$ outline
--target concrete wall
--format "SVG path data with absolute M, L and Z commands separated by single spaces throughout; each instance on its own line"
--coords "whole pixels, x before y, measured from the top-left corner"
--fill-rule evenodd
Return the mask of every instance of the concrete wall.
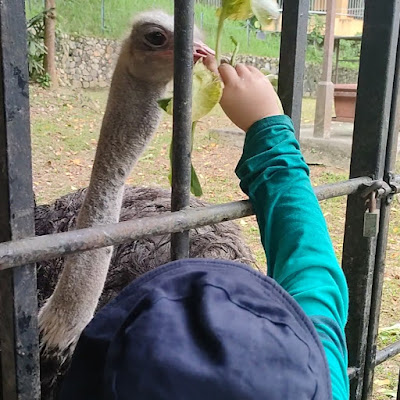
M 57 57 L 58 73 L 61 85 L 67 86 L 88 88 L 101 87 L 106 87 L 110 84 L 111 78 L 119 50 L 119 42 L 114 40 L 94 38 L 86 38 L 63 35 L 58 38 L 57 49 Z M 317 86 L 321 73 L 321 65 L 309 64 L 306 67 L 306 72 L 304 82 L 304 94 L 307 96 L 315 96 Z M 278 73 L 278 60 L 266 57 L 246 56 L 242 55 L 238 57 L 238 62 L 242 62 L 250 64 L 260 68 L 264 68 L 274 74 Z M 357 71 L 344 68 L 339 68 L 339 83 L 357 83 Z

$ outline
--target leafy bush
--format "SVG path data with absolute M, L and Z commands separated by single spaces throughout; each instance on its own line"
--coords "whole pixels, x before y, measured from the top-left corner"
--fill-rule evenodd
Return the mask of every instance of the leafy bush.
M 49 87 L 49 75 L 45 72 L 43 64 L 44 58 L 47 52 L 44 43 L 44 18 L 46 14 L 44 10 L 27 21 L 27 32 L 28 54 L 28 65 L 30 78 L 34 81 L 45 87 Z

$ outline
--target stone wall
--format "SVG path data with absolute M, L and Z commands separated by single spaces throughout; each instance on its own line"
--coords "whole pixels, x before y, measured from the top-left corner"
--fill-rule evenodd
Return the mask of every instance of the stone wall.
M 114 40 L 94 38 L 86 38 L 64 35 L 58 38 L 57 49 L 57 58 L 58 72 L 61 85 L 76 87 L 90 88 L 97 87 L 105 87 L 109 85 L 119 50 L 120 42 Z M 318 82 L 320 78 L 322 66 L 314 64 L 307 64 L 304 82 L 304 94 L 307 96 L 315 96 Z M 240 55 L 237 62 L 244 62 L 255 66 L 259 68 L 264 68 L 274 74 L 278 73 L 278 60 L 273 58 Z M 357 82 L 357 75 L 358 71 L 345 68 L 339 68 L 339 83 L 353 83 Z
M 67 86 L 88 88 L 109 86 L 119 50 L 119 42 L 113 40 L 94 38 L 86 38 L 63 35 L 57 39 L 57 70 L 61 85 Z
M 304 95 L 307 96 L 315 97 L 318 83 L 321 77 L 322 71 L 322 65 L 316 64 L 311 64 L 307 63 L 304 80 Z M 236 58 L 238 62 L 246 63 L 254 66 L 258 68 L 267 70 L 272 74 L 277 74 L 279 67 L 279 60 L 277 59 L 265 57 L 241 55 Z M 358 70 L 355 70 L 347 68 L 339 67 L 338 72 L 338 83 L 356 83 L 358 76 Z M 333 80 L 335 81 L 335 70 L 334 72 Z

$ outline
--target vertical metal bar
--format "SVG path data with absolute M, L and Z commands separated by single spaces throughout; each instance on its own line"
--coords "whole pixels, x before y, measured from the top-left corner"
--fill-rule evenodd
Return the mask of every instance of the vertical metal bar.
M 101 3 L 101 19 L 102 33 L 104 33 L 105 29 L 105 0 L 102 0 Z
M 34 235 L 33 203 L 29 110 L 29 97 L 27 57 L 26 28 L 24 2 L 20 0 L 0 1 L 0 212 L 0 242 L 18 239 Z M 0 273 L 0 327 L 2 390 L 4 400 L 40 400 L 39 360 L 37 318 L 36 273 L 34 266 L 24 266 Z
M 306 50 L 307 44 L 307 32 L 309 5 L 309 0 L 284 0 L 283 6 L 282 27 L 280 56 L 278 89 L 278 93 L 283 105 L 284 112 L 292 118 L 294 126 L 297 139 L 300 133 L 301 115 Z
M 400 0 L 389 0 L 382 2 L 367 0 L 366 5 L 361 53 L 356 112 L 350 173 L 351 177 L 370 175 L 377 179 L 383 178 L 393 87 L 400 13 Z M 343 268 L 346 274 L 349 287 L 350 296 L 349 319 L 346 330 L 349 353 L 349 365 L 359 368 L 359 377 L 351 382 L 350 391 L 350 399 L 360 399 L 362 395 L 368 331 L 377 239 L 363 238 L 363 224 L 365 201 L 356 194 L 348 197 L 345 235 L 343 251 Z
M 335 74 L 335 83 L 337 84 L 339 81 L 339 76 L 338 78 L 339 70 L 339 66 L 340 48 L 340 39 L 336 39 L 336 57 Z
M 377 245 L 375 265 L 371 301 L 371 306 L 369 328 L 367 343 L 363 393 L 362 400 L 368 400 L 372 395 L 375 361 L 377 350 L 377 340 L 379 325 L 379 316 L 380 312 L 383 287 L 386 253 L 388 237 L 391 203 L 392 197 L 388 197 L 381 205 L 380 212 L 380 227 Z M 390 180 L 391 175 L 394 171 L 397 153 L 397 146 L 399 135 L 399 108 L 400 104 L 399 99 L 400 73 L 400 41 L 397 42 L 397 56 L 392 97 L 391 112 L 390 116 L 384 175 L 386 181 Z
M 188 207 L 190 198 L 191 166 L 191 130 L 192 126 L 191 115 L 192 106 L 191 102 L 192 84 L 193 54 L 194 0 L 175 0 L 174 43 L 175 54 L 174 55 L 174 99 L 173 122 L 172 171 L 172 190 L 171 207 L 172 211 L 178 211 Z M 171 256 L 172 260 L 189 257 L 189 232 L 187 232 L 177 233 L 171 235 Z
M 399 372 L 398 386 L 396 399 L 399 400 L 400 400 L 400 369 Z

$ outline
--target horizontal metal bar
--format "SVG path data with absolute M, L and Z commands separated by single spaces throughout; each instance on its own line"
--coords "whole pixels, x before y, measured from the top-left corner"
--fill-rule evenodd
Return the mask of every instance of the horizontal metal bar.
M 347 370 L 347 372 L 349 380 L 351 380 L 357 378 L 359 374 L 359 368 L 353 367 L 349 367 Z
M 400 341 L 398 341 L 377 352 L 375 361 L 374 366 L 375 367 L 399 354 L 400 354 Z
M 23 264 L 50 259 L 63 254 L 69 254 L 119 244 L 146 237 L 166 234 L 176 232 L 180 232 L 197 227 L 245 217 L 253 214 L 252 208 L 249 201 L 240 201 L 221 205 L 182 210 L 174 213 L 168 213 L 154 217 L 143 218 L 107 225 L 50 235 L 29 238 L 22 240 L 0 244 L 0 271 Z M 366 183 L 372 181 L 368 176 L 314 188 L 317 198 L 321 201 L 326 199 L 356 193 Z
M 356 178 L 345 181 L 332 184 L 321 185 L 314 188 L 314 191 L 319 201 L 327 200 L 327 199 L 356 193 L 363 185 L 368 183 L 373 180 L 369 177 L 362 177 L 360 178 Z
M 373 365 L 374 368 L 379 365 L 392 358 L 399 354 L 400 354 L 400 341 L 398 341 L 377 352 L 374 364 Z M 351 380 L 355 378 L 356 378 L 359 373 L 359 368 L 353 367 L 349 367 L 347 371 L 349 379 Z
M 147 237 L 180 232 L 200 226 L 208 225 L 252 215 L 253 211 L 249 201 L 240 201 L 221 205 L 182 210 L 174 213 L 167 213 L 154 217 L 140 218 L 123 222 L 50 235 L 46 235 L 13 242 L 8 242 L 1 244 L 0 253 L 0 271 L 5 269 L 23 264 L 28 260 L 32 262 L 54 258 L 62 254 L 68 254 L 115 245 Z

